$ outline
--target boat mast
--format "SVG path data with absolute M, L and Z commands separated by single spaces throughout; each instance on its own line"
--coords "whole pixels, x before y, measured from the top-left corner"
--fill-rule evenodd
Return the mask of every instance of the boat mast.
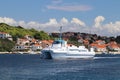
M 60 32 L 60 36 L 59 37 L 61 41 L 62 37 L 62 27 L 61 25 L 59 30 Z

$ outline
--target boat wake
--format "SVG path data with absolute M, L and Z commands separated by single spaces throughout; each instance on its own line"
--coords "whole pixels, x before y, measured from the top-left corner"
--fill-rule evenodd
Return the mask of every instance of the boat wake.
M 120 58 L 120 57 L 95 57 L 92 59 L 111 59 L 114 58 L 112 59 L 116 58 Z

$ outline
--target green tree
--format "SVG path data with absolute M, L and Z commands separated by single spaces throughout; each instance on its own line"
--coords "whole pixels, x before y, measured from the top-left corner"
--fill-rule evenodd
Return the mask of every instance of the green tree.
M 14 49 L 15 43 L 14 42 L 7 39 L 0 39 L 0 51 L 8 51 L 8 52 L 12 51 L 13 47 Z
M 49 35 L 43 31 L 39 31 L 41 32 L 37 32 L 34 36 L 34 38 L 41 40 L 46 40 L 50 39 Z
M 117 36 L 115 40 L 116 40 L 116 42 L 120 44 L 120 36 Z

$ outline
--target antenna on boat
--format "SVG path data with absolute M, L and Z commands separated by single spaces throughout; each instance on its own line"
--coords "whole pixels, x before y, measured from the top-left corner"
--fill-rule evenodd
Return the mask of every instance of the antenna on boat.
M 60 32 L 60 36 L 59 36 L 61 41 L 62 37 L 62 27 L 61 25 L 59 30 Z

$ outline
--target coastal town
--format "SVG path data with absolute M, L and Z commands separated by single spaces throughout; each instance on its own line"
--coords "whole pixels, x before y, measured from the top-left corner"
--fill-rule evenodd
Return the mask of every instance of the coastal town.
M 120 80 L 120 9 L 119 11 L 120 5 L 120 0 L 0 0 L 0 80 Z
M 119 40 L 120 42 L 120 36 L 115 37 L 117 38 L 111 37 L 109 37 L 109 38 L 105 36 L 98 36 L 95 34 L 84 33 L 76 32 L 63 32 L 62 34 L 62 38 L 67 41 L 68 41 L 68 46 L 71 45 L 76 45 L 77 47 L 77 44 L 86 46 L 86 48 L 93 47 L 97 55 L 97 53 L 99 53 L 108 52 L 106 53 L 110 52 L 115 53 L 120 53 L 120 45 Z M 14 48 L 12 48 L 12 52 L 10 53 L 15 53 L 20 52 L 29 53 L 33 54 L 31 52 L 33 51 L 37 53 L 40 53 L 40 49 L 41 50 L 47 46 L 47 45 L 51 45 L 53 41 L 53 39 L 45 40 L 40 40 L 36 39 L 32 36 L 28 35 L 26 35 L 22 38 L 17 38 L 17 42 L 15 44 Z M 4 32 L 0 32 L 0 38 L 3 39 L 7 39 L 12 41 L 13 40 L 11 35 L 8 33 Z M 58 37 L 59 37 L 59 33 L 51 33 L 47 35 L 51 36 L 55 38 Z M 78 43 L 76 44 L 69 42 L 69 40 L 75 41 Z M 3 53 L 5 52 L 0 52 Z

